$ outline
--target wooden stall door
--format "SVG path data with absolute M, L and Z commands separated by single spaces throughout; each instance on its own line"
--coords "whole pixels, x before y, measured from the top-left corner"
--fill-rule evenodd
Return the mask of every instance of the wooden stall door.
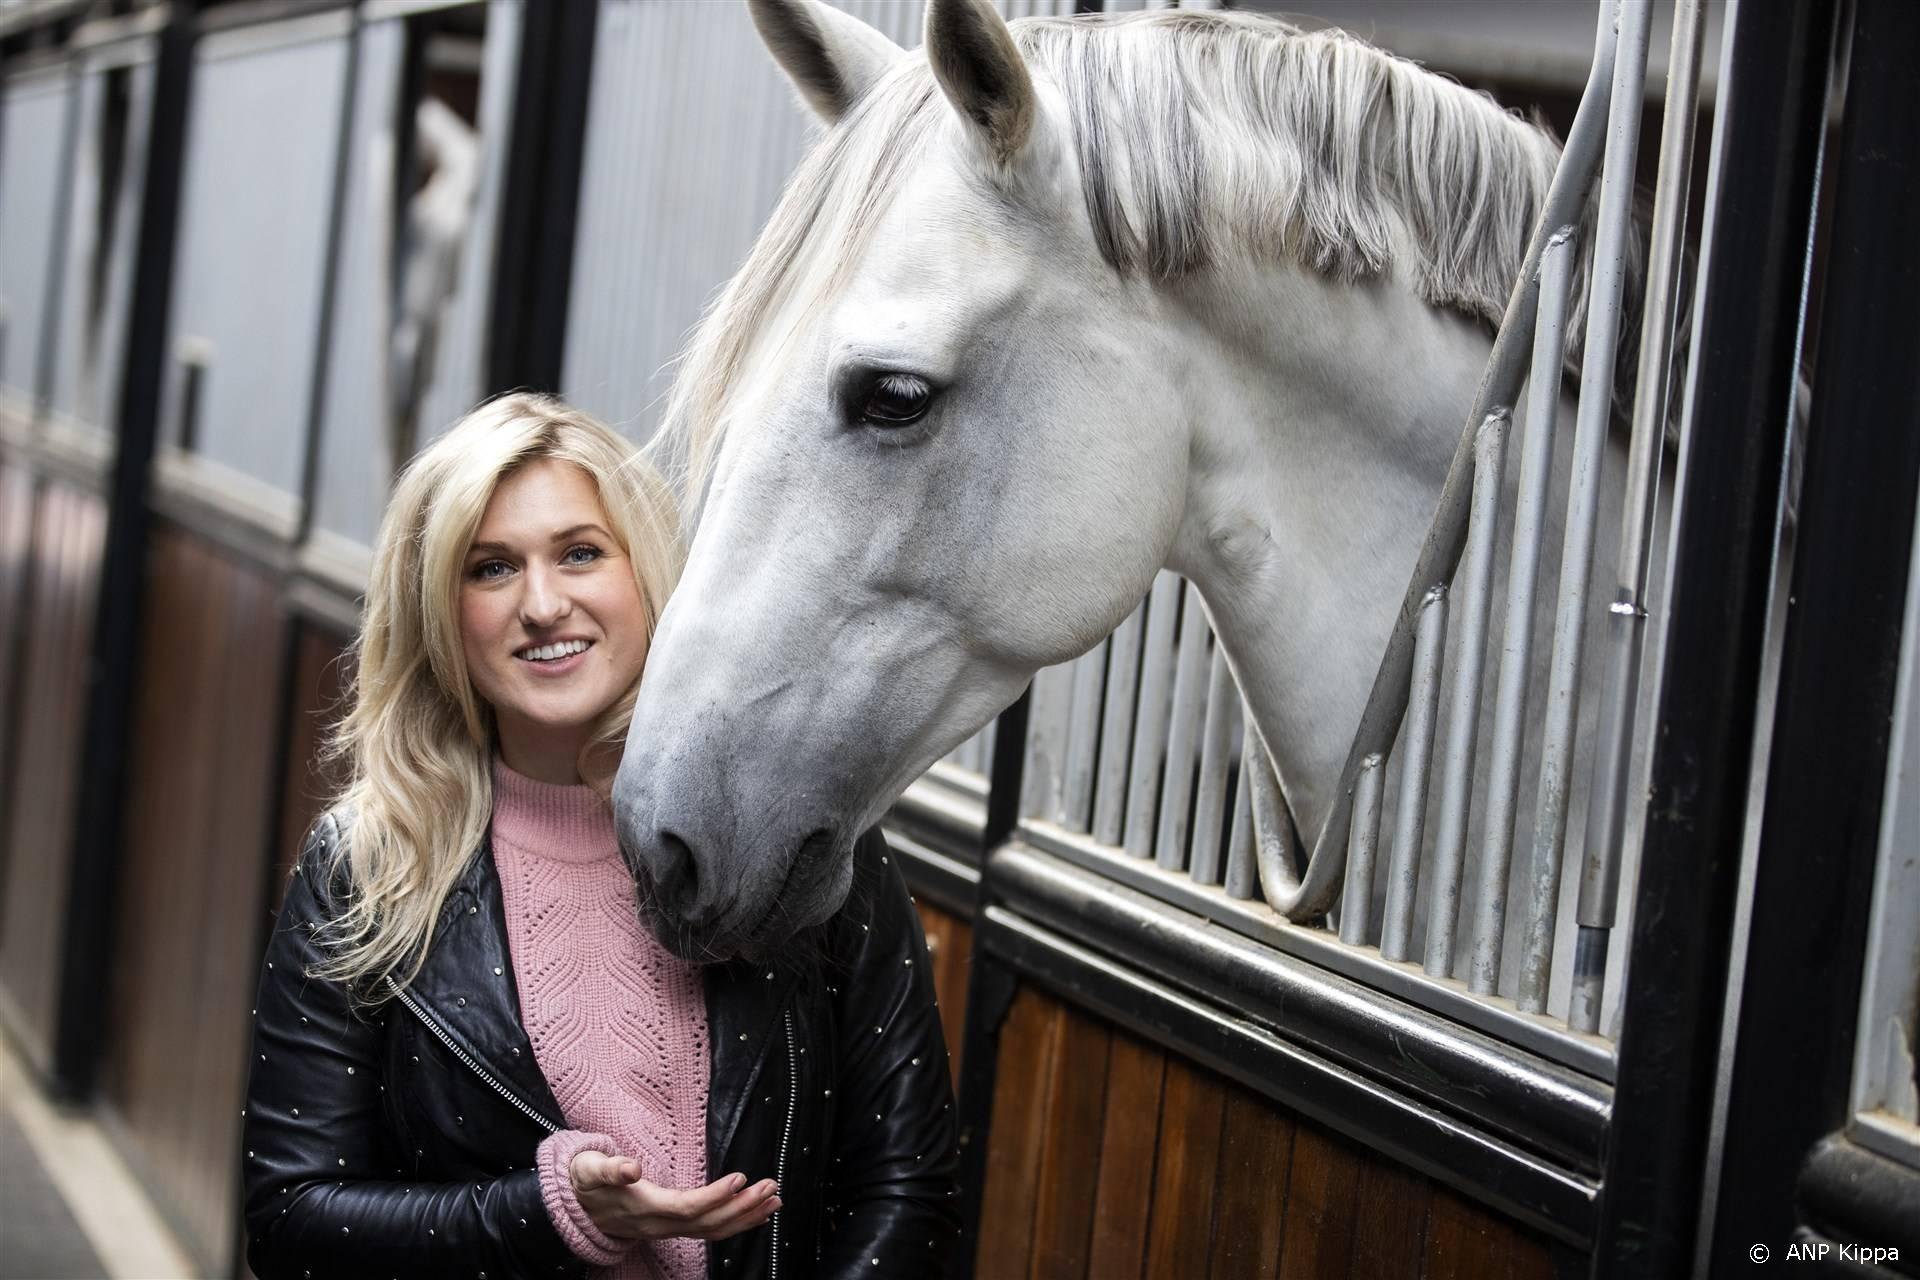
M 67 917 L 75 802 L 89 684 L 87 671 L 107 517 L 106 503 L 97 495 L 58 480 L 47 480 L 32 507 L 29 564 L 19 613 L 17 706 L 12 707 L 12 724 L 0 864 L 0 1009 L 37 1069 L 51 1069 L 64 929 Z
M 263 927 L 262 890 L 268 873 L 286 622 L 273 578 L 163 524 L 151 543 L 147 607 L 137 694 L 112 1009 L 116 1024 L 106 1074 L 105 1101 L 126 1139 L 127 1152 L 200 1261 L 224 1270 L 234 1230 L 236 1165 L 249 1021 Z
M 1556 1267 L 1547 1243 L 1447 1189 L 1288 1112 L 1266 1099 L 1028 987 L 1017 995 L 1002 1030 L 976 1269 L 979 1280 L 1335 1280 L 1551 1280 Z

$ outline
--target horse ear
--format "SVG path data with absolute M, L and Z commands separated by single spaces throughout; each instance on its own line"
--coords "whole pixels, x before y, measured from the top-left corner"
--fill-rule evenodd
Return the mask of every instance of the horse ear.
M 1031 131 L 1036 109 L 1036 96 L 1032 81 L 1006 23 L 988 0 L 928 0 L 925 22 L 925 45 L 930 65 L 944 93 L 961 115 L 980 130 L 998 160 L 1004 163 L 1022 147 Z
M 761 38 L 808 105 L 829 124 L 838 121 L 902 55 L 903 51 L 882 33 L 858 19 L 819 0 L 750 0 L 750 11 Z

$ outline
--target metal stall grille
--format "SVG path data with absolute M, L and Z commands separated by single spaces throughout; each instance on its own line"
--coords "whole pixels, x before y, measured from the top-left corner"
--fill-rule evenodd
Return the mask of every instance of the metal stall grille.
M 1641 670 L 1648 602 L 1663 578 L 1651 555 L 1668 403 L 1667 377 L 1693 112 L 1669 116 L 1648 286 L 1647 324 L 1629 455 L 1608 496 L 1620 505 L 1621 546 L 1614 560 L 1594 556 L 1628 241 L 1637 235 L 1629 215 L 1650 5 L 1628 0 L 1604 5 L 1593 73 L 1549 202 L 1345 770 L 1336 814 L 1323 831 L 1294 834 L 1264 770 L 1248 770 L 1261 754 L 1197 589 L 1164 572 L 1141 609 L 1085 657 L 1039 673 L 1031 693 L 1021 804 L 1023 838 L 1034 845 L 1259 941 L 1605 1080 L 1613 1073 L 1609 1025 L 1618 1003 L 1622 955 L 1605 940 L 1625 922 L 1619 885 L 1632 883 L 1636 823 L 1628 798 L 1645 757 Z M 1571 442 L 1553 440 L 1582 236 L 1598 239 L 1586 314 L 1585 369 Z M 1700 6 L 1680 5 L 1670 100 L 1692 103 L 1697 83 Z M 1543 526 L 1555 483 L 1568 492 L 1564 527 Z M 1550 658 L 1548 676 L 1528 688 L 1529 653 Z M 1599 213 L 1582 221 L 1597 185 Z M 1519 396 L 1526 379 L 1549 393 Z
M 451 113 L 405 99 L 409 34 L 407 6 L 369 6 L 357 30 L 356 96 L 350 119 L 330 351 L 320 419 L 310 567 L 336 562 L 341 570 L 365 557 L 396 471 L 416 449 L 448 426 L 484 395 L 485 329 L 523 9 L 519 0 L 495 0 L 486 6 L 485 36 L 480 48 L 478 116 L 470 135 Z M 415 118 L 432 111 L 463 153 L 438 162 L 452 174 L 444 191 L 400 190 L 398 155 L 408 144 L 399 131 L 437 127 Z M 406 318 L 426 333 L 407 347 L 419 368 L 401 368 L 397 345 L 403 289 L 430 283 L 416 269 L 445 273 L 438 286 L 451 289 L 429 315 Z M 410 206 L 424 199 L 443 206 L 428 213 L 437 242 L 424 246 L 408 221 Z
M 307 412 L 315 374 L 336 156 L 348 81 L 351 15 L 338 12 L 208 35 L 199 44 L 188 130 L 168 362 L 161 429 L 161 473 L 174 484 L 192 485 L 194 474 L 218 474 L 222 488 L 244 493 L 260 516 L 290 536 L 297 519 Z
M 70 113 L 74 98 L 74 82 L 68 67 L 63 65 L 17 76 L 6 84 L 4 105 L 0 107 L 0 390 L 20 418 L 30 417 L 34 402 L 45 393 L 40 368 L 44 347 L 50 337 L 46 323 L 55 277 L 62 214 L 63 176 L 70 151 Z
M 50 405 L 52 424 L 98 433 L 115 431 L 119 423 L 118 380 L 123 368 L 156 72 L 152 39 L 136 39 L 82 55 L 75 87 L 77 116 L 71 197 Z

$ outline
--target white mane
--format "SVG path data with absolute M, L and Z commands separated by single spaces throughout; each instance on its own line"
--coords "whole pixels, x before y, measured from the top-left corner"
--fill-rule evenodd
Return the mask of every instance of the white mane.
M 1560 154 L 1553 137 L 1487 97 L 1334 30 L 1307 32 L 1271 17 L 1207 11 L 1153 11 L 1106 18 L 1026 19 L 1009 24 L 1024 57 L 1066 97 L 1090 218 L 1103 256 L 1117 271 L 1167 280 L 1241 260 L 1289 260 L 1334 279 L 1356 283 L 1398 272 L 1422 300 L 1497 325 Z M 795 288 L 832 292 L 852 264 L 947 105 L 923 57 L 914 56 L 890 73 L 805 157 L 745 264 L 700 323 L 683 356 L 653 453 L 680 475 L 689 504 L 697 508 L 748 345 L 766 316 Z M 1621 367 L 1631 368 L 1638 331 L 1630 296 L 1621 334 Z M 1570 358 L 1578 351 L 1584 318 L 1584 270 L 1570 321 Z

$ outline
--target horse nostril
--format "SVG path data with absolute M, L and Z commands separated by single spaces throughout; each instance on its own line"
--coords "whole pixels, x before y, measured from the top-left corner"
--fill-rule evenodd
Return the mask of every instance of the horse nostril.
M 673 916 L 683 919 L 698 899 L 699 879 L 697 864 L 690 846 L 673 831 L 664 830 L 658 833 L 658 843 L 661 853 L 656 870 L 656 889 L 662 904 Z

